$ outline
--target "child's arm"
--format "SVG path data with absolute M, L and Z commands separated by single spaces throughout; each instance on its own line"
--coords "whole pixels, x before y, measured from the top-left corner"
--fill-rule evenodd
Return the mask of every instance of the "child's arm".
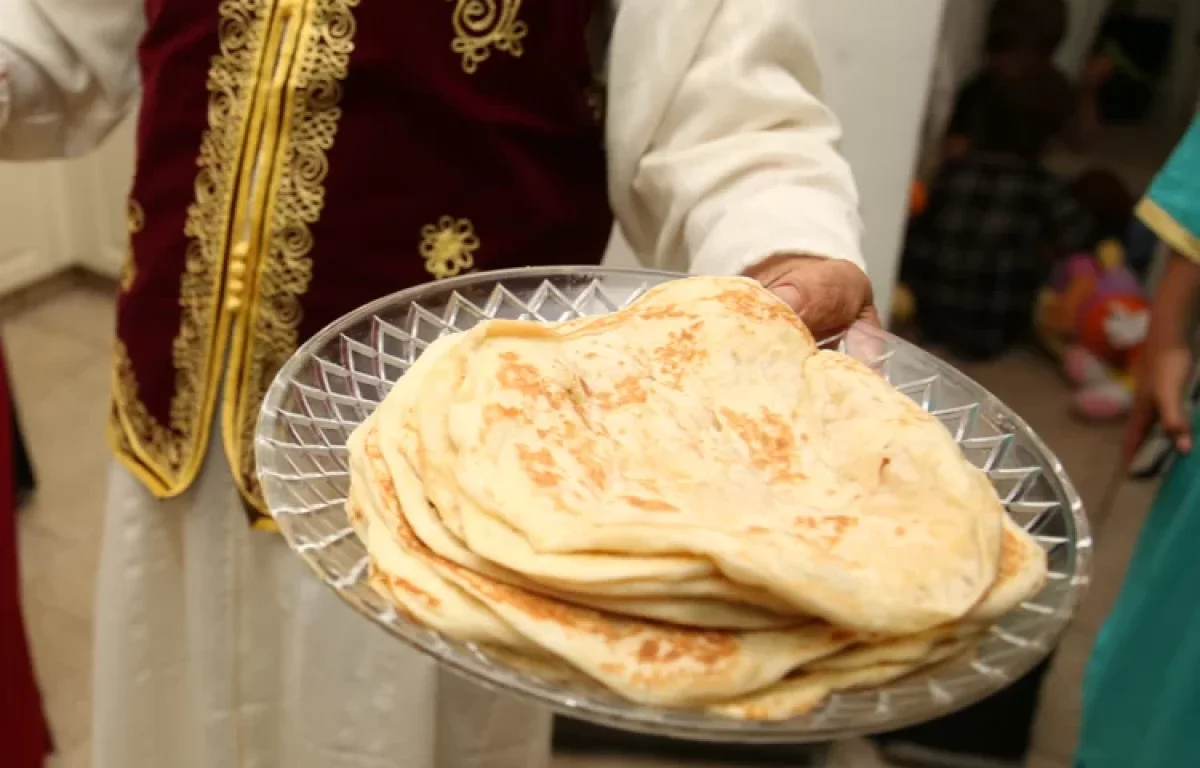
M 1185 453 L 1192 448 L 1191 430 L 1185 400 L 1185 388 L 1192 373 L 1193 365 L 1190 332 L 1193 305 L 1200 291 L 1200 264 L 1177 252 L 1172 254 L 1161 278 L 1152 304 L 1150 328 L 1142 356 L 1138 386 L 1139 391 L 1125 436 L 1123 453 L 1127 461 L 1131 460 L 1145 438 L 1156 417 L 1179 451 Z
M 1184 391 L 1193 363 L 1189 336 L 1190 308 L 1200 290 L 1200 117 L 1197 117 L 1151 185 L 1137 211 L 1138 215 L 1174 252 L 1163 274 L 1152 306 L 1150 330 L 1143 354 L 1137 399 L 1123 447 L 1126 459 L 1131 459 L 1157 414 L 1163 427 L 1182 453 L 1192 448 L 1192 437 L 1184 400 Z

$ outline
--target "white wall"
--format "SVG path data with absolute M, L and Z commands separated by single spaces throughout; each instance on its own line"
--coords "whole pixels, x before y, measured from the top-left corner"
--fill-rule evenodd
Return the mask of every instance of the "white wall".
M 845 132 L 843 151 L 853 167 L 860 190 L 862 214 L 866 225 L 864 255 L 875 287 L 877 304 L 886 315 L 890 305 L 908 211 L 909 192 L 926 112 L 926 103 L 945 0 L 905 0 L 896 3 L 877 0 L 809 0 L 825 75 L 827 101 L 842 120 Z

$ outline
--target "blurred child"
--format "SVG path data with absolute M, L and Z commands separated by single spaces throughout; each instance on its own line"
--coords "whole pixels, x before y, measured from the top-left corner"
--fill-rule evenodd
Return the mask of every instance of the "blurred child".
M 960 158 L 969 151 L 972 139 L 972 127 L 984 105 L 986 95 L 995 80 L 1017 78 L 1052 65 L 1054 55 L 1066 36 L 1069 14 L 1065 0 L 995 0 L 989 15 L 985 36 L 985 57 L 982 69 L 959 90 L 949 122 L 943 148 L 943 160 Z M 1075 106 L 1057 132 L 1074 150 L 1084 149 L 1091 141 L 1100 123 L 1097 104 L 1099 87 L 1112 69 L 1103 58 L 1093 58 L 1086 67 L 1074 94 L 1064 94 L 1065 100 Z
M 971 148 L 962 158 L 944 164 L 931 183 L 927 210 L 911 225 L 900 276 L 915 298 L 917 326 L 927 342 L 943 346 L 962 359 L 982 359 L 999 355 L 1028 336 L 1036 297 L 1056 257 L 1087 248 L 1095 238 L 1092 218 L 1063 182 L 1044 169 L 1040 161 L 1048 143 L 1069 118 L 1070 88 L 1064 77 L 1048 62 L 1015 75 L 992 78 L 978 97 L 971 125 Z
M 1138 394 L 1123 446 L 1126 462 L 1131 460 L 1156 418 L 1180 453 L 1159 492 L 1143 528 L 1120 595 L 1096 642 L 1085 677 L 1081 736 L 1074 768 L 1170 768 L 1200 765 L 1200 610 L 1195 593 L 1200 580 L 1200 559 L 1196 555 L 1200 532 L 1200 454 L 1192 449 L 1196 415 L 1188 414 L 1187 386 L 1194 369 L 1191 328 L 1194 306 L 1200 293 L 1200 121 L 1198 117 L 1140 205 L 1137 214 L 1174 251 L 1152 305 L 1150 332 L 1143 355 Z

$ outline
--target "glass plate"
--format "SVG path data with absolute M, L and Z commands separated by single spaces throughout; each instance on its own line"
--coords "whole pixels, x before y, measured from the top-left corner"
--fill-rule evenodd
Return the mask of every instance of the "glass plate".
M 349 526 L 343 507 L 348 487 L 346 439 L 430 342 L 449 331 L 466 329 L 489 317 L 556 321 L 614 311 L 630 303 L 654 285 L 680 276 L 668 273 L 597 267 L 560 267 L 473 274 L 407 290 L 368 305 L 335 322 L 301 347 L 279 373 L 265 400 L 257 429 L 256 452 L 260 480 L 269 508 L 292 549 L 349 604 L 405 642 L 479 684 L 533 699 L 557 712 L 615 728 L 689 739 L 730 742 L 814 742 L 895 729 L 938 717 L 975 702 L 1015 681 L 1049 653 L 1079 604 L 1087 584 L 1092 541 L 1081 501 L 1053 453 L 1013 411 L 963 374 L 925 352 L 889 334 L 859 327 L 825 343 L 863 360 L 946 425 L 969 460 L 986 471 L 1013 518 L 1037 536 L 1048 553 L 1051 578 L 1041 593 L 996 624 L 974 654 L 880 688 L 836 694 L 811 715 L 780 722 L 741 722 L 698 713 L 637 706 L 612 695 L 583 692 L 535 677 L 490 658 L 478 648 L 447 638 L 403 619 L 366 583 L 366 551 Z

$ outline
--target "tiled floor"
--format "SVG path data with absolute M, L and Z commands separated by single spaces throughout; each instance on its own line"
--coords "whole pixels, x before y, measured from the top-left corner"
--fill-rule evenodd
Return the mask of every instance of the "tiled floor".
M 22 419 L 38 470 L 39 492 L 20 518 L 20 538 L 26 617 L 42 686 L 60 752 L 56 768 L 87 768 L 90 718 L 89 678 L 93 581 L 108 460 L 104 441 L 112 301 L 100 291 L 75 288 L 14 314 L 4 326 L 4 337 Z M 1039 726 L 1036 768 L 1063 768 L 1069 759 L 1077 715 L 1079 678 L 1092 637 L 1112 599 L 1152 489 L 1142 486 L 1123 486 L 1112 515 L 1100 533 L 1095 585 L 1084 609 L 1066 640 L 1047 690 Z M 1049 363 L 1029 353 L 968 371 L 1028 419 L 1057 451 L 1093 512 L 1116 470 L 1117 429 L 1079 426 L 1066 413 L 1067 392 Z M 619 759 L 562 758 L 559 768 L 597 768 L 620 765 L 630 768 L 666 768 L 654 763 Z M 879 765 L 866 757 L 853 758 L 853 768 Z

